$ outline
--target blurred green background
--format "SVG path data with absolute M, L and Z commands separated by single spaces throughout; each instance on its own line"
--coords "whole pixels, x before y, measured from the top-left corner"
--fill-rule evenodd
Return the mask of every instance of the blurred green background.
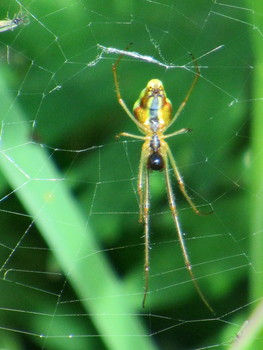
M 1 172 L 0 295 L 0 349 L 126 349 L 194 349 L 207 348 L 230 349 L 243 334 L 243 325 L 255 308 L 262 295 L 262 222 L 261 119 L 261 22 L 262 6 L 259 1 L 231 1 L 226 4 L 208 0 L 191 2 L 163 1 L 57 1 L 32 0 L 22 2 L 22 12 L 28 15 L 30 23 L 0 35 Z M 151 174 L 151 211 L 150 290 L 145 309 L 141 307 L 144 284 L 143 268 L 144 260 L 143 227 L 138 222 L 137 176 L 141 144 L 138 140 L 113 139 L 120 132 L 139 133 L 118 104 L 111 69 L 118 55 L 104 53 L 97 45 L 123 50 L 132 41 L 130 50 L 149 56 L 165 64 L 168 68 L 126 56 L 119 64 L 118 75 L 122 95 L 130 109 L 150 78 L 162 79 L 175 111 L 187 92 L 194 76 L 194 69 L 189 52 L 196 56 L 202 74 L 185 109 L 169 132 L 185 127 L 193 129 L 191 133 L 169 139 L 169 144 L 191 196 L 202 211 L 215 210 L 210 216 L 196 216 L 177 189 L 173 176 L 180 220 L 195 275 L 206 297 L 216 312 L 216 317 L 210 314 L 198 296 L 186 270 L 167 202 L 165 184 L 162 174 Z M 19 1 L 5 0 L 0 6 L 1 18 L 12 17 L 21 10 Z M 262 336 L 251 337 L 243 349 L 262 349 Z M 262 321 L 256 320 L 254 330 L 260 329 Z

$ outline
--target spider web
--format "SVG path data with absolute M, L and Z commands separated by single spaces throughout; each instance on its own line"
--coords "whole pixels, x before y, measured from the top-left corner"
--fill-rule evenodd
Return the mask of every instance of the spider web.
M 20 12 L 29 19 L 13 30 L 0 33 L 1 168 L 0 301 L 0 349 L 146 349 L 261 349 L 263 340 L 261 332 L 262 266 L 262 214 L 261 127 L 260 120 L 262 100 L 260 62 L 256 54 L 262 46 L 263 31 L 260 26 L 263 10 L 259 1 L 227 1 L 203 0 L 194 2 L 134 0 L 119 2 L 76 0 L 51 1 L 37 0 L 4 0 L 0 6 L 1 19 L 12 19 Z M 202 212 L 214 211 L 212 215 L 196 216 L 179 192 L 172 174 L 179 216 L 195 276 L 216 315 L 211 315 L 197 295 L 185 266 L 168 205 L 163 174 L 151 174 L 150 255 L 150 286 L 145 309 L 142 310 L 144 249 L 143 228 L 138 222 L 137 176 L 141 142 L 137 140 L 113 140 L 116 134 L 123 131 L 134 133 L 139 132 L 117 103 L 111 66 L 131 41 L 133 46 L 124 56 L 117 70 L 122 96 L 130 109 L 149 79 L 161 79 L 175 111 L 187 93 L 195 73 L 190 51 L 197 60 L 202 74 L 185 109 L 169 132 L 185 127 L 193 129 L 192 133 L 168 139 L 170 146 L 191 197 Z

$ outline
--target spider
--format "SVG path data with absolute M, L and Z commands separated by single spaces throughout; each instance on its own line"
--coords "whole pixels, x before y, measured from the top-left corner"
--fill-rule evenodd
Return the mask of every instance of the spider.
M 17 27 L 22 24 L 26 25 L 29 24 L 29 20 L 27 16 L 20 11 L 17 15 L 15 15 L 13 19 L 6 18 L 5 20 L 0 20 L 0 32 L 2 32 L 10 30 L 12 31 Z
M 192 54 L 191 55 L 196 71 L 193 81 L 184 99 L 172 117 L 172 105 L 165 92 L 163 84 L 159 79 L 153 79 L 148 82 L 146 87 L 142 90 L 138 100 L 134 104 L 132 113 L 127 106 L 121 96 L 119 84 L 117 76 L 117 67 L 124 54 L 121 54 L 112 67 L 113 74 L 117 97 L 119 103 L 129 117 L 137 126 L 143 136 L 123 132 L 115 136 L 118 138 L 124 136 L 144 141 L 142 148 L 139 167 L 138 184 L 139 206 L 139 222 L 143 222 L 144 226 L 145 250 L 145 261 L 144 265 L 145 281 L 144 293 L 142 305 L 144 309 L 148 292 L 149 282 L 149 211 L 150 207 L 149 188 L 149 176 L 151 171 L 163 171 L 165 176 L 168 199 L 170 208 L 175 225 L 185 264 L 198 294 L 208 309 L 213 313 L 214 312 L 201 290 L 193 273 L 190 261 L 180 225 L 169 172 L 169 162 L 172 168 L 180 189 L 183 195 L 195 213 L 199 215 L 204 214 L 199 211 L 187 192 L 184 183 L 170 149 L 165 139 L 178 135 L 190 132 L 191 129 L 186 128 L 164 135 L 167 129 L 171 127 L 178 117 L 184 108 L 200 76 L 200 70 L 196 61 Z

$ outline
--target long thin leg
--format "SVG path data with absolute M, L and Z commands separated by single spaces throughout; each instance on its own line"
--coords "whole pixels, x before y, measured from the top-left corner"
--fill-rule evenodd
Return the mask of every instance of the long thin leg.
M 127 106 L 121 96 L 118 79 L 117 74 L 117 67 L 123 55 L 120 55 L 116 62 L 115 63 L 112 67 L 113 74 L 117 97 L 119 103 L 124 110 L 131 119 L 138 127 L 141 130 L 145 132 L 147 131 L 147 128 L 136 119 Z
M 168 170 L 167 157 L 166 158 L 165 174 L 169 204 L 172 214 L 173 218 L 176 228 L 180 245 L 183 253 L 184 261 L 196 290 L 202 300 L 209 310 L 214 314 L 216 314 L 215 313 L 203 294 L 192 271 L 192 267 L 188 254 L 184 241 L 183 236 L 178 218 L 178 214 L 176 208 L 176 206 L 173 193 L 170 179 Z
M 148 293 L 149 279 L 149 211 L 150 207 L 149 198 L 149 172 L 148 168 L 146 168 L 145 175 L 145 189 L 144 193 L 143 210 L 144 229 L 145 243 L 145 263 L 144 267 L 145 277 L 145 286 L 143 300 L 142 305 L 143 309 L 145 306 L 146 298 Z
M 121 137 L 128 137 L 141 140 L 146 140 L 146 137 L 144 136 L 137 135 L 124 132 L 122 132 L 118 134 L 114 137 L 118 140 Z
M 178 182 L 179 187 L 181 191 L 185 198 L 192 208 L 196 214 L 201 215 L 208 215 L 212 213 L 212 211 L 211 211 L 207 213 L 203 213 L 198 210 L 196 206 L 191 199 L 188 194 L 185 188 L 185 186 L 182 177 L 179 172 L 179 171 L 168 144 L 166 144 L 168 157 L 173 169 Z
M 196 84 L 200 76 L 200 70 L 199 68 L 196 60 L 192 54 L 190 54 L 194 63 L 196 72 L 195 76 L 191 85 L 184 99 L 180 105 L 179 106 L 174 116 L 171 121 L 166 127 L 164 130 L 164 131 L 173 124 L 184 108 L 189 99 Z
M 139 205 L 140 211 L 139 218 L 139 222 L 143 222 L 143 191 L 144 179 L 143 179 L 146 166 L 146 160 L 148 156 L 147 148 L 149 150 L 149 146 L 147 142 L 145 142 L 142 148 L 140 161 L 139 166 L 138 185 Z M 137 135 L 124 132 L 121 133 L 115 136 L 118 140 L 121 136 L 133 138 L 146 141 L 147 137 Z
M 141 223 L 143 222 L 144 202 L 144 192 L 143 190 L 145 173 L 146 169 L 145 159 L 146 159 L 144 147 L 144 145 L 141 152 L 141 156 L 139 165 L 138 184 L 139 205 L 140 212 L 139 215 L 139 222 Z
M 178 135 L 190 132 L 191 130 L 192 132 L 192 130 L 188 128 L 185 128 L 181 129 L 172 133 L 164 135 L 163 138 L 164 139 Z

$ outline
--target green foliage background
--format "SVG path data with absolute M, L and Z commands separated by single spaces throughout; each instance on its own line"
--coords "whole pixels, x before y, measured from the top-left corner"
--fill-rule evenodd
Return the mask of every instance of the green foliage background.
M 262 93 L 261 22 L 262 6 L 259 1 L 244 1 L 224 7 L 211 0 L 191 2 L 163 1 L 158 3 L 145 1 L 40 1 L 23 2 L 29 13 L 30 24 L 10 32 L 1 33 L 0 96 L 2 129 L 1 136 L 1 233 L 0 237 L 1 279 L 0 298 L 1 302 L 0 347 L 4 349 L 98 349 L 193 349 L 211 347 L 231 349 L 244 322 L 255 308 L 262 295 L 262 241 L 261 115 Z M 186 127 L 193 129 L 191 135 L 178 136 L 169 142 L 192 197 L 205 211 L 214 210 L 213 216 L 196 217 L 177 191 L 179 213 L 194 271 L 204 292 L 217 314 L 215 318 L 205 308 L 194 289 L 185 268 L 166 201 L 165 186 L 161 174 L 153 174 L 151 178 L 151 229 L 152 235 L 150 293 L 145 311 L 141 307 L 143 284 L 143 229 L 138 222 L 138 207 L 136 187 L 141 142 L 115 142 L 114 135 L 122 131 L 137 133 L 136 129 L 117 103 L 111 68 L 116 56 L 103 54 L 96 44 L 123 49 L 132 41 L 132 50 L 181 67 L 191 61 L 189 51 L 198 59 L 202 75 L 185 110 L 170 131 Z M 156 77 L 163 81 L 175 110 L 185 96 L 193 78 L 194 69 L 168 69 L 126 57 L 121 62 L 118 72 L 122 94 L 130 108 L 149 79 Z M 244 349 L 260 349 L 262 345 L 261 333 L 249 334 Z M 18 3 L 7 1 L 0 6 L 1 18 L 18 12 Z M 261 330 L 262 320 L 256 320 L 254 331 Z M 221 49 L 209 54 L 211 50 L 222 45 Z

